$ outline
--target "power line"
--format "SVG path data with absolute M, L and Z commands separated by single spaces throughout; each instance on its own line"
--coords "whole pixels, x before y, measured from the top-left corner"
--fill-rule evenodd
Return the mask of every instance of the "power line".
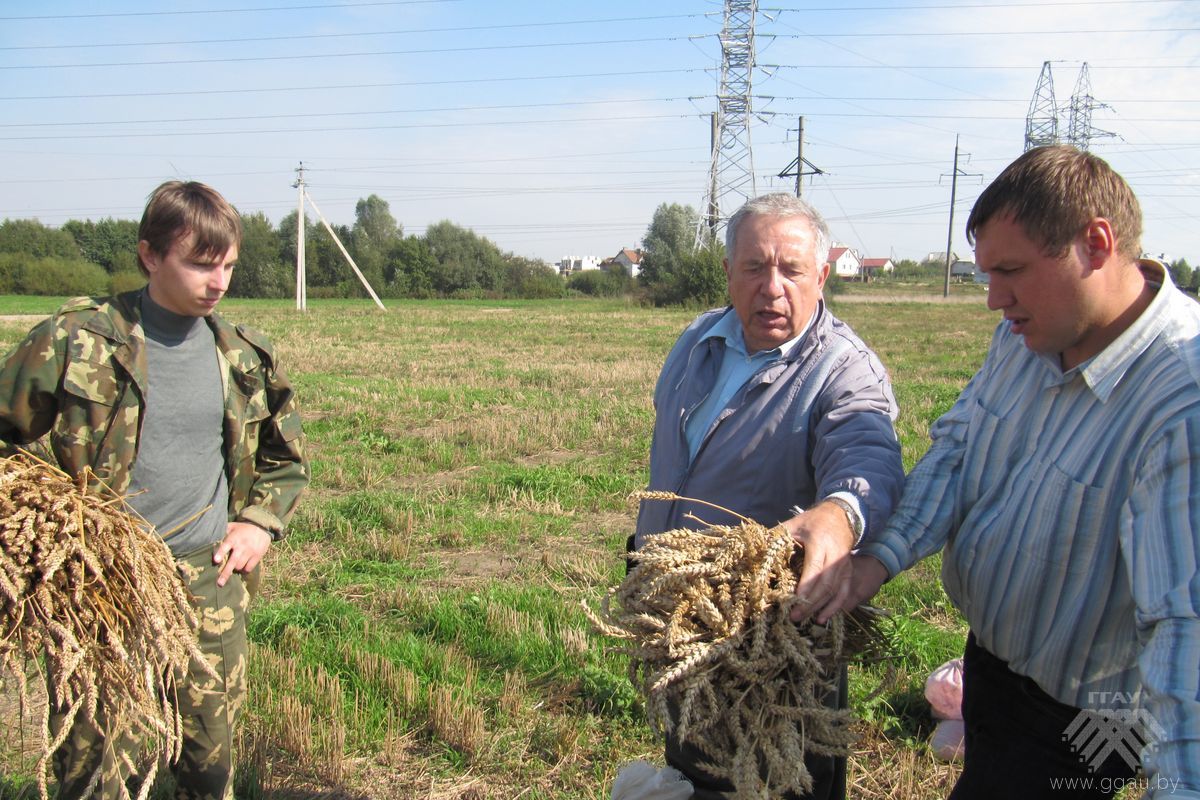
M 175 138 L 187 136 L 211 136 L 314 133 L 353 131 L 456 128 L 471 126 L 521 126 L 567 124 L 613 123 L 659 119 L 680 119 L 699 116 L 695 114 L 661 114 L 657 115 L 634 115 L 591 118 L 528 120 L 497 120 L 466 122 L 426 123 L 341 127 L 200 131 L 130 132 L 106 134 L 60 134 L 20 136 L 0 136 L 0 141 L 116 139 L 147 138 Z
M 0 96 L 0 101 L 79 99 L 135 98 L 181 96 L 250 94 L 255 93 L 296 92 L 429 86 L 483 83 L 553 80 L 567 80 L 598 77 L 621 77 L 685 73 L 699 71 L 701 68 L 678 68 L 673 69 L 521 76 L 495 77 L 482 77 L 419 81 L 407 81 L 279 87 L 202 89 L 198 90 L 148 91 L 117 93 L 10 96 Z
M 897 31 L 875 32 L 833 33 L 763 34 L 768 37 L 797 39 L 810 37 L 827 38 L 864 38 L 961 37 L 1053 36 L 1064 35 L 1087 35 L 1110 34 L 1112 29 L 1079 29 L 1075 30 L 1048 30 L 996 31 L 967 30 L 963 31 Z M 1200 28 L 1185 28 L 1165 27 L 1159 28 L 1125 29 L 1121 33 L 1178 33 L 1199 31 Z
M 17 21 L 83 19 L 195 15 L 229 14 L 285 11 L 289 12 L 302 10 L 341 9 L 359 7 L 416 5 L 461 2 L 461 0 L 392 0 L 375 2 L 355 2 L 247 8 L 155 11 L 143 12 L 122 12 L 46 15 L 16 16 L 0 17 L 0 21 Z
M 274 56 L 257 56 L 199 59 L 178 59 L 37 65 L 24 64 L 0 66 L 0 70 L 25 70 L 60 69 L 236 63 L 406 55 L 423 55 L 445 53 L 516 50 L 525 49 L 666 42 L 700 38 L 711 38 L 710 33 L 696 36 L 680 35 L 657 37 L 564 42 L 537 43 L 351 52 L 347 53 L 311 53 Z M 1054 30 L 1041 31 L 882 32 L 874 33 L 808 33 L 759 35 L 765 38 L 803 39 L 950 36 L 956 37 L 977 36 L 1092 35 L 1111 33 L 1103 30 Z M 1180 33 L 1200 31 L 1200 28 L 1167 28 L 1128 29 L 1122 33 Z M 953 69 L 957 67 L 943 66 L 904 66 L 908 69 Z M 793 65 L 802 68 L 828 68 L 827 64 Z M 966 68 L 983 69 L 988 67 L 976 66 Z M 1200 65 L 1188 65 L 1197 69 Z M 887 66 L 893 70 L 900 67 Z
M 392 0 L 388 2 L 356 2 L 241 8 L 136 12 L 121 12 L 19 16 L 2 16 L 0 21 L 27 21 L 197 15 L 209 15 L 333 9 L 398 6 L 459 2 L 462 0 Z M 836 12 L 977 9 L 1023 7 L 1126 5 L 1138 5 L 1175 2 L 1175 0 L 1078 0 L 1074 2 L 1060 2 L 973 3 L 955 4 L 933 4 L 813 7 L 804 9 L 784 8 L 772 8 L 764 10 L 775 12 Z
M 310 112 L 291 114 L 210 116 L 196 117 L 69 121 L 63 122 L 0 123 L 0 128 L 119 125 L 137 125 L 206 122 L 225 122 L 239 120 L 264 120 L 369 116 L 376 115 L 415 114 L 450 112 L 502 110 L 597 105 L 684 101 L 689 98 L 677 97 L 673 98 L 642 98 L 514 104 L 413 108 L 339 112 Z
M 231 37 L 215 39 L 181 40 L 43 45 L 24 45 L 0 47 L 0 51 L 28 51 L 100 48 L 178 46 L 209 44 L 228 44 L 353 38 L 360 37 L 496 30 L 626 22 L 655 21 L 669 19 L 680 19 L 701 17 L 705 14 L 685 14 L 595 19 L 448 27 L 355 32 L 252 37 Z
M 908 5 L 894 4 L 870 6 L 850 6 L 810 7 L 801 9 L 791 8 L 770 8 L 763 11 L 804 13 L 825 12 L 896 11 L 975 9 L 1029 7 L 1041 8 L 1050 7 L 1088 7 L 1106 5 L 1138 5 L 1174 3 L 1178 0 L 1050 0 L 1046 2 L 1036 0 L 1029 2 L 939 4 L 912 4 Z
M 254 56 L 206 59 L 187 59 L 38 65 L 12 65 L 0 66 L 0 70 L 30 70 L 121 67 L 134 66 L 138 67 L 151 66 L 265 62 L 405 55 L 424 55 L 444 53 L 520 50 L 525 49 L 625 44 L 641 44 L 674 41 L 688 37 L 669 36 L 667 37 L 629 38 L 587 41 L 472 46 L 399 50 L 369 51 L 342 53 L 309 53 L 274 56 Z

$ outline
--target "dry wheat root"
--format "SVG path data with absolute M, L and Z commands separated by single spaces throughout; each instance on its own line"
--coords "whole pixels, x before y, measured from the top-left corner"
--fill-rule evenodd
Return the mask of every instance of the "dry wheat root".
M 106 741 L 114 731 L 127 731 L 144 742 L 143 761 L 148 767 L 139 797 L 148 794 L 161 756 L 179 757 L 181 722 L 173 703 L 176 676 L 185 674 L 191 658 L 202 660 L 196 640 L 197 621 L 171 554 L 162 539 L 144 522 L 130 515 L 119 498 L 102 495 L 87 487 L 87 475 L 77 481 L 51 465 L 26 453 L 0 459 L 0 669 L 14 679 L 23 707 L 27 705 L 27 684 L 31 679 L 50 690 L 66 720 L 57 737 L 51 737 L 48 706 L 40 719 L 40 758 L 37 766 L 40 795 L 45 800 L 51 755 L 69 733 L 74 719 L 105 720 Z
M 649 722 L 656 732 L 673 731 L 675 736 L 698 747 L 707 757 L 706 771 L 731 781 L 739 798 L 771 798 L 790 790 L 803 794 L 811 790 L 812 780 L 804 765 L 804 753 L 846 755 L 854 739 L 849 712 L 829 709 L 819 699 L 835 688 L 839 664 L 877 640 L 872 610 L 863 609 L 852 618 L 836 615 L 827 626 L 791 623 L 788 613 L 796 602 L 795 544 L 782 526 L 769 529 L 748 520 L 737 526 L 712 526 L 702 530 L 674 530 L 647 537 L 624 581 L 605 595 L 598 613 L 584 606 L 596 630 L 623 643 L 618 650 L 630 656 L 630 679 L 645 697 Z M 653 500 L 686 499 L 670 493 L 644 492 L 634 498 Z

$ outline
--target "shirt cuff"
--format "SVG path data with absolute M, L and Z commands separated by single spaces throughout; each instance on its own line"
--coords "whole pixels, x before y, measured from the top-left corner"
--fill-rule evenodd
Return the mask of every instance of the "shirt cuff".
M 276 542 L 283 538 L 284 525 L 275 515 L 261 506 L 252 505 L 242 509 L 237 515 L 237 520 L 253 524 L 261 528 L 270 534 L 273 542 Z

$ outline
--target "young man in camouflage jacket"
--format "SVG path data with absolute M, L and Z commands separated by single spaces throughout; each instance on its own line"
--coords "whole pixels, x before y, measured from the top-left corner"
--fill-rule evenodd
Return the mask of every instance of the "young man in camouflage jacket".
M 75 475 L 90 467 L 95 481 L 118 493 L 163 534 L 198 605 L 201 647 L 220 680 L 214 680 L 195 666 L 181 684 L 177 703 L 184 720 L 184 752 L 174 768 L 180 797 L 214 800 L 232 799 L 233 737 L 247 679 L 245 613 L 249 599 L 248 584 L 271 542 L 279 539 L 309 479 L 299 415 L 293 392 L 266 337 L 243 326 L 233 326 L 212 312 L 227 289 L 241 239 L 240 216 L 218 193 L 201 183 L 167 182 L 152 193 L 139 229 L 139 266 L 149 281 L 146 288 L 108 298 L 72 300 L 33 329 L 0 366 L 0 439 L 8 448 L 33 442 L 48 433 L 51 449 L 62 468 Z M 80 719 L 54 757 L 61 798 L 121 796 L 128 776 L 122 753 L 136 756 L 137 741 L 105 741 L 98 726 Z

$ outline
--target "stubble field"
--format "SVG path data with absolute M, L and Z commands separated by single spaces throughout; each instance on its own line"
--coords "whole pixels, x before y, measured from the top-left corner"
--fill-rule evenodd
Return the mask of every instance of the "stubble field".
M 287 540 L 273 547 L 250 619 L 252 661 L 237 796 L 291 798 L 429 798 L 561 800 L 606 798 L 618 768 L 632 759 L 660 760 L 660 746 L 647 730 L 638 698 L 625 677 L 625 662 L 589 631 L 580 602 L 594 602 L 623 576 L 622 551 L 635 514 L 627 495 L 645 486 L 654 381 L 668 348 L 695 312 L 651 309 L 615 302 L 574 300 L 539 302 L 392 302 L 386 315 L 363 302 L 317 301 L 302 315 L 283 302 L 225 301 L 222 312 L 271 334 L 301 398 L 314 478 Z M 955 768 L 935 762 L 925 744 L 932 726 L 921 690 L 930 670 L 960 652 L 966 629 L 940 589 L 935 558 L 886 586 L 878 604 L 894 612 L 894 658 L 883 664 L 851 669 L 852 707 L 863 722 L 850 776 L 852 797 L 928 799 L 945 796 Z M 982 360 L 996 318 L 979 303 L 834 302 L 836 311 L 875 349 L 890 370 L 902 411 L 898 427 L 908 469 L 928 446 L 927 427 L 953 400 Z M 0 736 L 0 798 L 29 789 L 28 743 L 10 701 Z M 28 320 L 0 320 L 0 348 L 9 349 L 32 323 Z M 47 299 L 44 308 L 12 305 L 10 313 L 49 311 L 56 304 Z

